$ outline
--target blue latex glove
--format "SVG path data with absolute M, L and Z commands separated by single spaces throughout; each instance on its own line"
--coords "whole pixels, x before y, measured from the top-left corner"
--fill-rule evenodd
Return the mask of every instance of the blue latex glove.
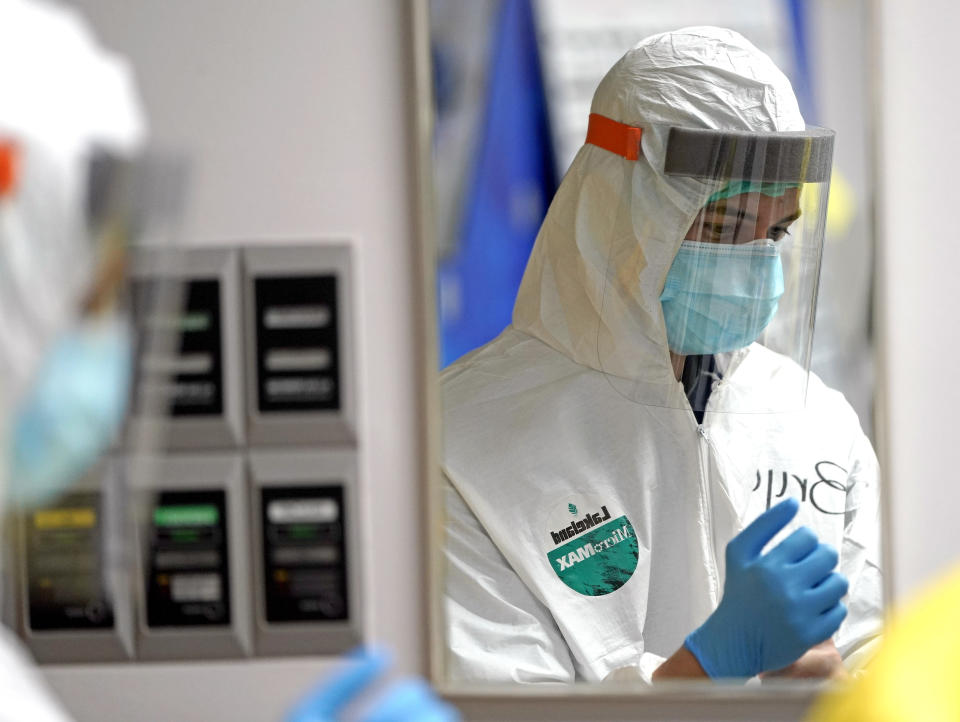
M 345 708 L 364 697 L 373 683 L 384 674 L 390 665 L 389 656 L 382 650 L 358 650 L 345 657 L 345 663 L 330 675 L 291 712 L 285 722 L 333 722 L 341 719 Z M 391 684 L 373 705 L 359 718 L 360 722 L 459 722 L 460 716 L 453 707 L 439 699 L 425 681 L 418 679 L 404 679 Z
M 763 557 L 762 549 L 797 514 L 798 501 L 788 499 L 763 513 L 726 546 L 726 578 L 723 596 L 719 606 L 703 625 L 688 636 L 685 645 L 710 677 L 751 677 L 764 671 L 783 668 L 794 662 L 810 648 L 832 636 L 846 616 L 847 609 L 839 600 L 847 593 L 848 581 L 841 575 L 832 571 L 838 562 L 838 552 L 819 541 L 811 529 L 800 527 Z

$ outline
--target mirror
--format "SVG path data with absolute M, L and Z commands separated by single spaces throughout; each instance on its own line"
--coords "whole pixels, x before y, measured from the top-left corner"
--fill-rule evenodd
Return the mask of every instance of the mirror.
M 548 683 L 724 677 L 779 679 L 855 670 L 869 659 L 882 619 L 879 473 L 873 446 L 872 229 L 866 2 L 635 2 L 595 2 L 430 2 L 430 53 L 433 63 L 435 252 L 442 430 L 441 517 L 445 536 L 435 608 L 442 639 L 442 683 L 503 683 L 533 688 Z M 739 33 L 698 29 L 656 38 L 624 57 L 641 39 L 688 26 L 719 26 Z M 772 583 L 761 589 L 752 575 L 761 564 Z

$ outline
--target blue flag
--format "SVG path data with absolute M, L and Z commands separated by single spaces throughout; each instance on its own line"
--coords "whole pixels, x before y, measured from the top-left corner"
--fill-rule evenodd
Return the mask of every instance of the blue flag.
M 441 360 L 442 367 L 495 337 L 510 323 L 514 301 L 533 243 L 556 187 L 555 167 L 531 0 L 503 0 L 497 14 L 492 39 L 486 100 L 481 132 L 455 249 L 438 267 L 438 282 Z
M 809 41 L 807 7 L 806 0 L 786 0 L 786 12 L 788 16 L 792 39 L 792 44 L 794 55 L 794 72 L 790 78 L 802 115 L 808 124 L 816 124 L 818 115 L 815 91 L 809 59 Z

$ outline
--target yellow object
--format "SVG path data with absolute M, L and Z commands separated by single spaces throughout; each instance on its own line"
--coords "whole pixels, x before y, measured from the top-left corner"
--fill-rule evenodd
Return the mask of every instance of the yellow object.
M 840 691 L 829 693 L 816 702 L 807 722 L 898 722 L 908 720 L 960 720 L 960 568 L 947 578 L 926 592 L 894 619 L 885 636 L 876 657 L 867 667 L 864 675 Z
M 64 528 L 93 528 L 96 523 L 96 512 L 94 508 L 87 507 L 79 508 L 63 508 L 42 510 L 34 512 L 33 517 L 34 527 L 39 530 L 44 530 Z
M 850 183 L 839 170 L 835 170 L 831 176 L 829 195 L 827 207 L 826 229 L 825 236 L 827 240 L 844 237 L 849 231 L 850 226 L 856 213 L 856 199 L 854 191 Z

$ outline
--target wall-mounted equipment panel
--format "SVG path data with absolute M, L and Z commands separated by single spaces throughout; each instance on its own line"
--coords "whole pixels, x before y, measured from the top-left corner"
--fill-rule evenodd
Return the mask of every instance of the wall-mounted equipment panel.
M 20 519 L 21 576 L 21 634 L 39 662 L 99 662 L 129 659 L 133 654 L 132 603 L 124 553 L 125 532 L 119 462 L 110 460 L 100 465 L 70 492 L 45 507 L 24 513 Z
M 156 458 L 131 458 L 127 466 L 138 509 L 137 533 L 139 550 L 138 658 L 144 659 L 210 658 L 244 656 L 250 652 L 251 625 L 248 506 L 243 460 L 239 455 L 182 454 Z
M 255 649 L 258 655 L 331 654 L 349 649 L 360 641 L 360 580 L 356 499 L 356 457 L 353 451 L 275 451 L 254 452 L 250 457 L 253 515 L 256 609 Z
M 156 437 L 149 442 L 176 449 L 238 447 L 244 440 L 243 373 L 239 252 L 233 249 L 140 249 L 134 259 L 133 306 L 141 352 L 129 435 L 134 446 L 154 418 Z
M 300 444 L 323 445 L 351 443 L 355 440 L 355 420 L 352 303 L 353 297 L 349 250 L 346 246 L 318 245 L 245 247 L 243 290 L 245 300 L 248 432 L 250 444 Z
M 356 385 L 351 251 L 347 245 L 306 244 L 210 248 L 138 249 L 133 259 L 132 307 L 139 345 L 131 413 L 114 460 L 89 481 L 50 507 L 23 516 L 12 566 L 20 582 L 11 617 L 40 661 L 53 663 L 125 660 L 190 660 L 339 653 L 355 646 L 362 638 L 357 478 Z

